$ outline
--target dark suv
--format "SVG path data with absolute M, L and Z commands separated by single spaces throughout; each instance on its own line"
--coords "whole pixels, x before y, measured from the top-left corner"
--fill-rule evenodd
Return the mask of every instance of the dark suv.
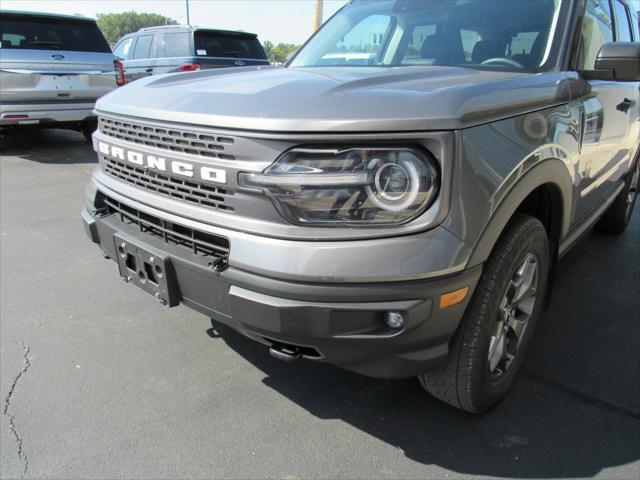
M 640 34 L 627 0 L 353 0 L 321 28 L 285 68 L 261 67 L 200 72 L 143 79 L 109 94 L 98 102 L 99 129 L 93 136 L 100 163 L 88 187 L 83 217 L 87 233 L 118 266 L 121 277 L 168 305 L 185 304 L 268 346 L 272 356 L 289 361 L 306 358 L 382 378 L 417 376 L 429 393 L 463 410 L 481 412 L 496 403 L 511 386 L 550 291 L 557 262 L 593 224 L 604 233 L 622 234 L 630 219 L 638 191 L 640 123 Z
M 207 29 L 192 26 L 162 26 L 142 29 L 135 33 L 124 36 L 113 49 L 119 71 L 119 83 L 123 84 L 145 76 L 175 72 L 230 67 L 268 65 L 267 57 L 256 35 L 244 32 Z

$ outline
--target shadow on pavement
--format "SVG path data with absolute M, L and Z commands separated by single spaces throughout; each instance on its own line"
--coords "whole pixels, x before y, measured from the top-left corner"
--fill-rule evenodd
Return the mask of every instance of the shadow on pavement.
M 97 163 L 97 159 L 92 147 L 85 139 L 82 133 L 70 130 L 56 129 L 23 129 L 25 130 L 10 131 L 0 143 L 0 156 L 16 156 L 26 160 L 47 164 L 72 164 Z
M 415 380 L 383 381 L 356 375 L 330 366 L 307 361 L 287 364 L 271 358 L 265 347 L 216 322 L 208 333 L 214 339 L 219 338 L 265 374 L 265 384 L 320 419 L 339 419 L 403 451 L 407 457 L 423 464 L 434 464 L 461 474 L 524 478 L 589 477 L 609 467 L 629 464 L 640 458 L 640 410 L 637 392 L 639 377 L 640 347 L 638 286 L 640 282 L 637 241 L 640 222 L 638 210 L 627 234 L 617 238 L 591 233 L 562 261 L 552 303 L 539 325 L 524 368 L 508 397 L 493 410 L 480 417 L 457 411 L 428 396 Z

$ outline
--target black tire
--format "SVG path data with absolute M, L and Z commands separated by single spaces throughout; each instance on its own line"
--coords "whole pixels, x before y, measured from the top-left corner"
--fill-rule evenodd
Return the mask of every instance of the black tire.
M 97 121 L 95 120 L 89 120 L 84 122 L 83 122 L 81 126 L 81 131 L 84 136 L 86 141 L 91 144 L 92 142 L 92 134 L 96 131 L 97 127 Z
M 535 328 L 535 324 L 543 308 L 550 261 L 548 238 L 544 227 L 539 220 L 531 216 L 517 214 L 501 236 L 484 268 L 482 275 L 466 314 L 452 342 L 445 366 L 418 376 L 421 384 L 431 395 L 464 411 L 478 413 L 491 408 L 505 396 L 512 384 L 525 355 L 527 345 Z M 501 374 L 499 369 L 490 372 L 489 350 L 493 332 L 500 323 L 501 304 L 512 286 L 511 282 L 519 267 L 526 264 L 526 259 L 535 258 L 537 262 L 537 279 L 530 282 L 534 287 L 533 296 L 530 300 L 530 314 L 514 355 Z M 499 327 L 499 331 L 508 331 Z
M 637 197 L 638 184 L 640 173 L 640 162 L 637 158 L 633 167 L 627 175 L 624 187 L 608 210 L 596 224 L 596 230 L 603 233 L 618 235 L 624 232 L 631 218 Z

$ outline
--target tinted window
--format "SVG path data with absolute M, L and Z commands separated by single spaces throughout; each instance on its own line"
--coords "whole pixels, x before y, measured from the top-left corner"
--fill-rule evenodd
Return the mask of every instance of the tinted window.
M 196 54 L 217 57 L 241 58 L 256 59 L 266 59 L 266 55 L 257 38 L 251 35 L 199 30 L 194 33 Z
M 616 21 L 616 41 L 624 42 L 628 42 L 632 41 L 631 27 L 627 11 L 626 6 L 618 0 L 614 0 L 614 5 Z
M 92 22 L 86 21 L 62 18 L 48 18 L 26 15 L 14 15 L 0 14 L 0 36 L 2 48 L 73 51 L 88 52 L 111 52 L 110 48 L 96 24 Z
M 132 45 L 134 38 L 130 37 L 120 42 L 116 47 L 113 52 L 115 57 L 121 60 L 125 60 L 129 59 L 132 55 Z
M 189 33 L 164 33 L 162 36 L 163 50 L 162 55 L 157 56 L 170 58 L 173 57 L 181 57 L 192 56 L 190 49 Z
M 134 59 L 142 59 L 149 58 L 150 49 L 153 37 L 152 35 L 144 35 L 139 37 L 138 37 L 133 58 Z
M 587 0 L 587 10 L 583 21 L 582 34 L 582 58 L 578 68 L 588 70 L 594 69 L 595 60 L 601 47 L 605 44 L 613 41 L 613 30 L 612 17 L 608 0 Z

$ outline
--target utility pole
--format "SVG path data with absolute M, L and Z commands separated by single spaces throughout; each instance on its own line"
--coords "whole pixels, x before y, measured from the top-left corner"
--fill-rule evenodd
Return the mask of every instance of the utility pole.
M 185 0 L 186 6 L 186 22 L 188 26 L 190 26 L 190 22 L 189 5 L 189 0 Z
M 315 0 L 314 9 L 313 32 L 317 31 L 323 23 L 323 0 Z

